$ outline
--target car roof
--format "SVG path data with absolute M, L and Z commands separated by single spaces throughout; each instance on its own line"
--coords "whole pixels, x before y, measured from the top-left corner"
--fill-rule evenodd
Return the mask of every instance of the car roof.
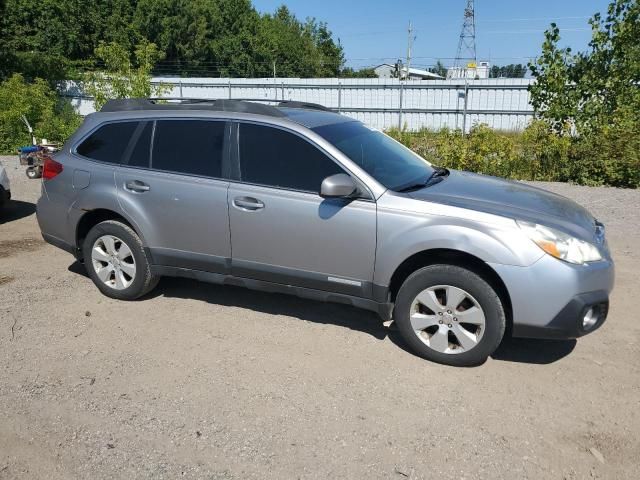
M 210 99 L 169 99 L 174 101 L 157 101 L 162 99 L 131 98 L 110 100 L 103 106 L 99 113 L 112 118 L 117 117 L 124 118 L 141 115 L 145 116 L 158 115 L 194 113 L 198 112 L 198 116 L 204 115 L 208 112 L 224 113 L 225 116 L 232 118 L 236 116 L 240 119 L 249 115 L 266 119 L 286 119 L 311 129 L 321 126 L 355 121 L 354 119 L 344 116 L 324 106 L 307 102 L 293 101 L 280 101 L 275 105 L 269 105 L 258 100 Z
M 353 119 L 340 114 L 328 111 L 321 111 L 302 108 L 298 108 L 278 107 L 286 116 L 290 120 L 311 129 L 322 126 L 333 124 L 357 121 Z

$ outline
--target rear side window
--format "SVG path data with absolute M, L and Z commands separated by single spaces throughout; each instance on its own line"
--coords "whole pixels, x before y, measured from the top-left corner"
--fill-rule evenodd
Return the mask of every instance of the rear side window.
M 185 174 L 222 178 L 222 163 L 224 151 L 224 144 L 225 122 L 217 121 L 187 120 L 158 120 L 156 124 L 152 157 L 152 168 L 156 169 Z
M 106 124 L 100 127 L 79 145 L 76 150 L 78 154 L 91 159 L 111 163 L 120 163 L 135 130 L 139 122 L 119 122 Z
M 140 122 L 133 136 L 126 153 L 123 162 L 129 166 L 148 168 L 150 163 L 151 142 L 153 126 L 153 121 L 147 121 L 145 122 Z
M 250 124 L 240 124 L 240 161 L 241 179 L 245 182 L 269 186 L 319 193 L 323 179 L 327 177 L 344 171 L 333 161 L 321 151 L 310 143 L 297 135 L 275 128 Z

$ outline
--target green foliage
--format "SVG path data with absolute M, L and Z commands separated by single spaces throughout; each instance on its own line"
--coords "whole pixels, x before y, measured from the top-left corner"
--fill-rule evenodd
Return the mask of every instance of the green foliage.
M 560 39 L 558 26 L 552 24 L 551 29 L 545 32 L 545 39 L 542 49 L 542 53 L 535 63 L 529 64 L 533 77 L 537 80 L 529 88 L 531 96 L 531 102 L 537 115 L 548 123 L 559 134 L 571 132 L 571 123 L 578 113 L 577 91 L 574 83 L 570 81 L 570 68 L 572 57 L 570 48 L 559 48 L 558 43 Z
M 168 91 L 168 85 L 151 85 L 151 72 L 155 63 L 162 55 L 154 44 L 145 41 L 135 47 L 135 61 L 132 62 L 127 49 L 121 45 L 114 42 L 107 44 L 102 43 L 96 50 L 96 56 L 104 64 L 104 71 L 88 72 L 85 76 L 85 91 L 94 98 L 94 108 L 98 110 L 110 99 L 138 97 L 155 97 L 160 96 Z
M 491 67 L 490 74 L 490 78 L 524 78 L 527 72 L 527 66 L 520 64 L 508 64 L 510 65 L 500 66 L 495 65 Z
M 579 183 L 638 187 L 640 173 L 639 148 L 640 115 L 640 6 L 638 0 L 612 0 L 606 15 L 596 14 L 590 21 L 592 36 L 588 51 L 575 54 L 568 48 L 559 48 L 560 31 L 554 23 L 546 33 L 541 56 L 529 66 L 536 81 L 530 88 L 532 103 L 537 115 L 560 136 L 571 135 L 573 161 L 570 176 Z
M 68 101 L 59 99 L 56 94 L 43 79 L 37 79 L 32 83 L 27 83 L 21 75 L 16 74 L 0 84 L 0 152 L 14 153 L 18 147 L 31 144 L 31 138 L 20 116 L 25 115 L 34 129 L 34 133 L 37 138 L 45 138 L 50 141 L 63 142 L 79 125 L 81 120 Z
M 617 127 L 609 129 L 599 138 L 597 146 L 576 138 L 558 135 L 550 129 L 546 122 L 539 120 L 533 122 L 521 133 L 495 131 L 482 124 L 474 126 L 469 134 L 464 137 L 459 130 L 443 129 L 437 132 L 424 130 L 415 133 L 393 129 L 387 133 L 436 165 L 513 179 L 526 180 L 573 182 L 586 185 L 606 185 L 635 188 L 640 187 L 640 138 L 632 133 L 633 121 L 626 118 L 616 122 Z M 595 149 L 616 152 L 617 157 L 593 155 Z M 621 138 L 627 138 L 627 143 L 620 142 Z M 624 161 L 611 159 L 624 157 Z
M 575 139 L 575 158 L 573 175 L 576 182 L 591 185 L 608 185 L 622 187 L 640 188 L 640 111 L 630 105 L 622 107 L 616 111 L 608 125 L 604 125 L 597 133 Z
M 378 78 L 378 76 L 373 68 L 363 68 L 358 70 L 354 70 L 354 69 L 350 67 L 346 67 L 341 70 L 339 76 L 343 78 Z
M 5 75 L 15 72 L 23 73 L 27 79 L 42 78 L 52 81 L 69 78 L 84 61 L 92 59 L 93 52 L 99 40 L 116 40 L 124 45 L 128 45 L 132 34 L 127 19 L 131 12 L 132 0 L 100 0 L 93 2 L 85 2 L 77 0 L 6 0 L 4 11 L 0 18 L 0 51 L 6 55 Z
M 101 43 L 117 43 L 133 57 L 136 45 L 146 41 L 156 44 L 165 59 L 155 67 L 154 73 L 197 76 L 238 76 L 271 77 L 275 61 L 277 76 L 312 77 L 337 76 L 344 65 L 343 50 L 325 23 L 310 19 L 301 22 L 285 7 L 280 7 L 272 14 L 259 14 L 249 0 L 97 0 L 90 2 L 75 0 L 6 0 L 6 5 L 0 15 L 0 80 L 17 71 L 29 79 L 40 77 L 52 81 L 81 78 L 80 74 L 100 60 L 95 53 Z
M 258 25 L 254 48 L 254 57 L 255 61 L 251 63 L 252 71 L 249 76 L 263 77 L 272 76 L 272 63 L 276 62 L 277 75 L 281 77 L 334 77 L 338 75 L 344 63 L 344 59 L 342 47 L 334 42 L 326 24 L 320 23 L 311 18 L 302 23 L 292 14 L 286 6 L 280 6 L 273 15 L 267 14 L 262 16 Z
M 431 72 L 441 76 L 441 77 L 446 78 L 447 76 L 447 69 L 440 59 L 436 63 L 436 65 L 428 69 Z

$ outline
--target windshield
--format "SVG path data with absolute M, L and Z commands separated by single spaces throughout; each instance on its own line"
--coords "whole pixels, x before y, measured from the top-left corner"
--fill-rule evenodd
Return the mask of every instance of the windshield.
M 434 168 L 421 157 L 380 131 L 370 129 L 360 122 L 350 122 L 328 125 L 314 128 L 313 130 L 332 144 L 346 155 L 370 175 L 387 188 L 398 191 L 408 186 L 426 181 L 434 173 Z

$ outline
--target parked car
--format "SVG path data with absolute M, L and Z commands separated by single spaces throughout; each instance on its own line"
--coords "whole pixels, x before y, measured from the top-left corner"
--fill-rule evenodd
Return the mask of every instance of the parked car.
M 4 166 L 0 163 L 0 212 L 4 210 L 11 198 L 10 182 Z
M 594 331 L 606 320 L 615 271 L 602 226 L 586 209 L 563 197 L 522 183 L 436 167 L 384 134 L 350 118 L 315 105 L 286 102 L 276 106 L 230 100 L 162 105 L 146 99 L 111 101 L 99 113 L 91 114 L 58 154 L 44 160 L 42 194 L 37 207 L 37 217 L 45 240 L 70 252 L 84 262 L 89 276 L 107 297 L 132 301 L 153 290 L 161 276 L 177 276 L 352 305 L 377 312 L 383 320 L 393 319 L 407 344 L 415 353 L 433 361 L 460 366 L 482 363 L 499 345 L 506 331 L 517 337 L 575 338 Z

